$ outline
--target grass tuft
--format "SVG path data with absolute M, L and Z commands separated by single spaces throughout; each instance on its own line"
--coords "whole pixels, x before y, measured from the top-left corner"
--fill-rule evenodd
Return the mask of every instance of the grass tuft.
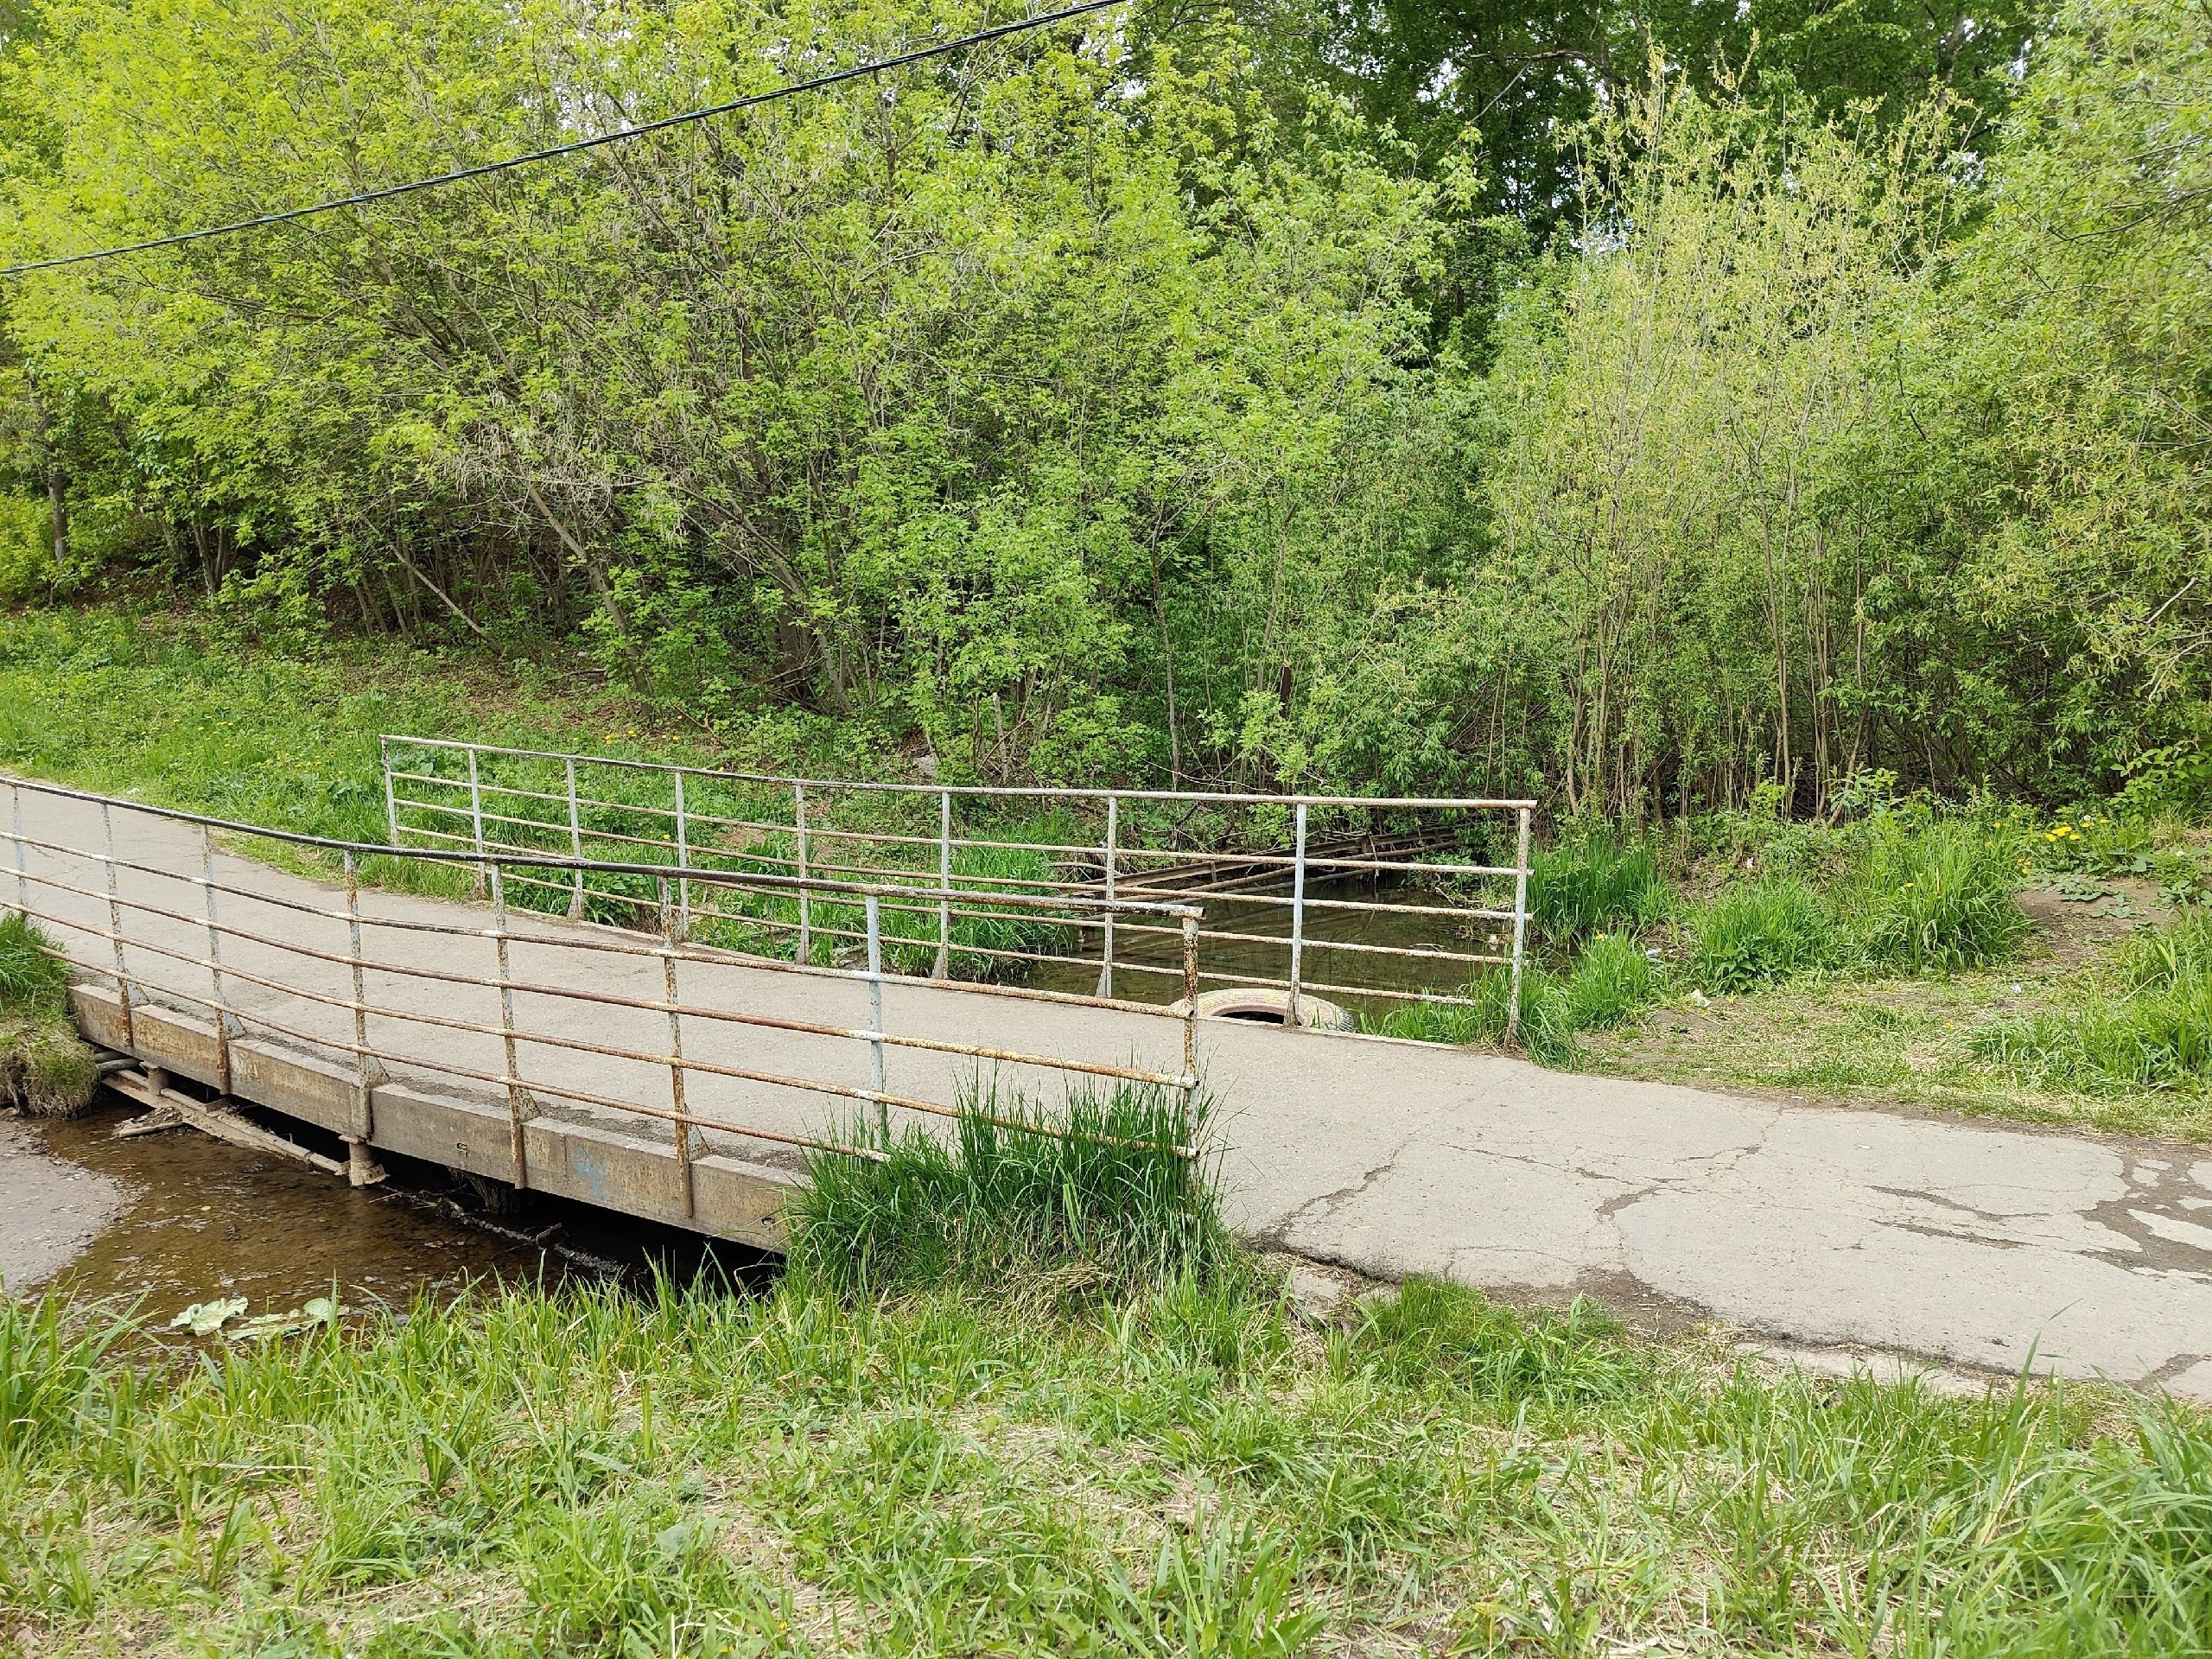
M 1002 1289 L 1017 1281 L 1055 1301 L 1128 1296 L 1185 1277 L 1209 1278 L 1232 1254 L 1205 1149 L 1208 1108 L 1202 1097 L 1187 1124 L 1177 1094 L 1155 1085 L 1121 1084 L 1109 1093 L 1076 1090 L 1057 1112 L 982 1086 L 966 1090 L 952 1136 L 940 1139 L 916 1126 L 889 1140 L 862 1127 L 850 1139 L 884 1152 L 881 1162 L 830 1153 L 810 1158 L 804 1190 L 791 1208 L 790 1270 L 846 1296 L 867 1298 L 948 1281 Z
M 1611 929 L 1643 927 L 1661 918 L 1671 899 L 1650 847 L 1640 841 L 1624 841 L 1605 834 L 1585 831 L 1577 834 L 1550 850 L 1538 852 L 1531 861 L 1529 897 L 1532 917 L 1547 938 L 1560 945 Z
M 1593 1302 L 1579 1297 L 1564 1313 L 1510 1308 L 1464 1286 L 1418 1276 L 1406 1281 L 1395 1295 L 1380 1295 L 1366 1304 L 1351 1349 L 1353 1360 L 1379 1379 L 1411 1389 L 1443 1388 L 1508 1410 L 1527 1401 L 1550 1405 L 1587 1404 L 1626 1399 L 1649 1379 L 1651 1360 L 1617 1319 Z
M 68 1116 L 85 1109 L 92 1100 L 99 1079 L 97 1058 L 75 1031 L 67 1010 L 67 968 L 35 925 L 18 912 L 0 917 L 0 1104 L 13 1105 L 37 1116 Z
M 1725 892 L 1699 912 L 1689 959 L 1692 978 L 1707 991 L 1733 994 L 1754 991 L 1829 963 L 1835 955 L 1837 927 L 1825 902 L 1808 885 L 1793 878 L 1770 878 Z
M 1610 1030 L 1627 1022 L 1660 997 L 1664 988 L 1664 973 L 1635 936 L 1612 932 L 1593 938 L 1575 964 L 1566 983 L 1567 1014 L 1575 1031 Z
M 0 1013 L 27 1016 L 50 1016 L 66 1010 L 67 969 L 41 931 L 29 918 L 17 912 L 0 916 Z
M 1459 994 L 1468 1001 L 1459 1003 L 1408 1003 L 1389 1010 L 1373 1028 L 1385 1036 L 1457 1046 L 1496 1047 L 1504 1045 L 1511 994 L 1510 971 L 1502 967 L 1475 976 Z M 1561 1068 L 1571 1065 L 1575 1058 L 1574 1029 L 1566 990 L 1558 978 L 1533 960 L 1524 963 L 1521 985 L 1519 1042 L 1528 1057 L 1541 1065 Z
M 1936 823 L 1910 832 L 1888 833 L 1877 841 L 1844 895 L 1859 956 L 1868 969 L 1909 974 L 1956 970 L 2000 961 L 2013 956 L 2031 925 L 2012 897 L 2018 880 L 2017 853 L 1998 837 L 1964 823 Z

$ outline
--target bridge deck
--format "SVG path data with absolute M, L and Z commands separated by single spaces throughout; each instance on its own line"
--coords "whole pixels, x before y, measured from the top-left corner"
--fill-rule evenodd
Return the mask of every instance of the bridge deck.
M 1634 1310 L 1659 1302 L 1799 1344 L 1866 1345 L 1998 1369 L 2037 1363 L 2212 1397 L 2212 1155 L 2182 1147 L 2120 1142 L 1548 1072 L 1517 1060 L 1430 1046 L 1222 1022 L 1198 1027 L 1200 1069 L 1223 1103 L 1230 1218 L 1249 1236 L 1383 1276 L 1432 1272 L 1507 1293 L 1592 1293 Z M 499 1023 L 497 990 L 421 978 L 423 971 L 485 980 L 497 966 L 482 906 L 365 892 L 363 951 L 372 1047 L 399 1056 L 372 1090 L 371 1144 L 505 1179 L 514 1173 L 507 1109 L 501 1077 L 501 1039 L 423 1022 Z M 60 917 L 79 973 L 79 1014 L 96 1039 L 212 1085 L 219 1060 L 206 1002 L 199 830 L 119 807 L 112 812 L 117 855 L 163 873 L 119 872 L 120 897 L 184 918 L 132 914 L 125 967 L 143 994 L 127 1033 L 113 986 L 102 867 L 96 857 L 28 852 L 32 907 Z M 344 923 L 322 917 L 342 896 L 326 885 L 219 853 L 216 879 L 265 896 L 223 899 L 223 925 L 320 951 L 334 962 L 225 938 L 232 1006 L 305 1035 L 247 1034 L 231 1044 L 233 1094 L 342 1134 L 356 1104 Z M 689 1216 L 668 1123 L 538 1094 L 524 1145 L 531 1185 L 626 1211 L 772 1246 L 800 1154 L 788 1143 L 703 1127 Z M 883 1028 L 947 1041 L 1173 1071 L 1181 1062 L 1182 1024 L 1155 1011 L 1035 1001 L 974 988 L 893 981 Z M 609 931 L 534 915 L 514 922 L 548 941 L 512 946 L 516 1001 L 516 1027 L 646 1053 L 666 1048 L 666 1014 L 550 994 L 568 989 L 657 1004 L 664 993 L 658 961 L 601 951 Z M 685 959 L 681 1001 L 826 1025 L 867 1027 L 867 987 L 847 977 Z M 685 1055 L 747 1069 L 867 1084 L 864 1044 L 685 1017 Z M 688 1108 L 696 1116 L 803 1138 L 836 1125 L 852 1101 L 722 1077 L 693 1077 Z M 670 1101 L 666 1066 L 520 1043 L 518 1075 L 654 1109 Z M 101 845 L 96 807 L 24 790 L 24 836 L 80 849 Z M 896 1048 L 886 1056 L 887 1089 L 949 1104 L 971 1059 Z M 1004 1081 L 1058 1089 L 1064 1078 L 1012 1067 Z M 394 931 L 374 922 L 426 923 L 477 933 Z M 333 997 L 321 1002 L 246 979 L 250 975 Z

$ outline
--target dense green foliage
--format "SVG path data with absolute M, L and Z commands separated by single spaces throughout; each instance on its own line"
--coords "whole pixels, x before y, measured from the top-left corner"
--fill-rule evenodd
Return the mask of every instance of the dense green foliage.
M 149 1356 L 143 1338 L 55 1300 L 0 1299 L 0 1628 L 29 1652 L 177 1651 L 466 1656 L 1014 1652 L 1281 1655 L 1411 1646 L 1466 1654 L 1866 1652 L 1957 1656 L 2195 1653 L 2212 1620 L 2212 1430 L 2187 1407 L 2037 1384 L 1975 1397 L 1771 1372 L 1721 1352 L 1636 1343 L 1596 1310 L 1522 1314 L 1431 1283 L 1306 1335 L 1272 1295 L 1202 1291 L 1186 1281 L 1072 1314 L 950 1291 L 852 1302 L 791 1281 L 765 1297 L 521 1287 L 363 1317 L 304 1340 Z
M 1765 0 L 1745 8 L 1274 6 L 1251 11 L 1140 9 L 576 159 L 191 248 L 10 281 L 6 454 L 22 492 L 0 517 L 0 592 L 13 599 L 112 582 L 190 591 L 257 630 L 395 629 L 528 654 L 580 641 L 621 679 L 736 731 L 804 709 L 963 775 L 1544 789 L 1575 812 L 1637 816 L 1742 804 L 1763 786 L 1809 811 L 1872 768 L 1948 793 L 1983 785 L 2066 800 L 2143 777 L 2201 791 L 2212 582 L 2204 480 L 2212 49 L 2198 0 L 2069 0 L 2056 14 Z M 996 16 L 973 5 L 487 3 L 487 0 L 53 0 L 19 10 L 0 65 L 0 250 L 26 257 L 149 235 L 420 174 L 747 92 Z

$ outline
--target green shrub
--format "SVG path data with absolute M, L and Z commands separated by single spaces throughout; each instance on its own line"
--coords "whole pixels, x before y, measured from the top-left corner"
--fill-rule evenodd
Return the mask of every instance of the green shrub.
M 1574 1030 L 1606 1030 L 1622 1025 L 1658 998 L 1662 988 L 1663 974 L 1637 938 L 1624 932 L 1596 936 L 1580 957 L 1566 982 L 1567 1013 Z
M 1585 832 L 1575 835 L 1554 849 L 1537 853 L 1530 862 L 1529 904 L 1532 918 L 1548 938 L 1560 944 L 1611 928 L 1641 926 L 1659 918 L 1668 906 L 1669 892 L 1649 846 L 1641 841 L 1624 842 L 1605 834 Z
M 1564 1314 L 1514 1309 L 1494 1302 L 1478 1291 L 1442 1281 L 1418 1277 L 1408 1280 L 1395 1295 L 1378 1296 L 1367 1303 L 1351 1348 L 1351 1358 L 1376 1376 L 1402 1386 L 1447 1389 L 1510 1408 L 1527 1400 L 1557 1405 L 1627 1398 L 1649 1376 L 1650 1362 L 1616 1318 L 1594 1303 L 1579 1298 Z
M 1750 992 L 1828 963 L 1834 958 L 1836 925 L 1824 900 L 1804 882 L 1790 878 L 1771 878 L 1726 891 L 1698 914 L 1689 964 L 1694 980 L 1706 990 L 1721 993 Z
M 1108 1095 L 1077 1090 L 1058 1112 L 979 1086 L 964 1090 L 954 1134 L 940 1139 L 916 1125 L 892 1136 L 857 1125 L 847 1141 L 883 1154 L 880 1160 L 824 1152 L 810 1156 L 805 1187 L 790 1207 L 790 1270 L 843 1294 L 866 1297 L 950 1280 L 1002 1291 L 1010 1282 L 1042 1285 L 1057 1296 L 1126 1295 L 1185 1277 L 1206 1278 L 1233 1257 L 1205 1149 L 1210 1107 L 1201 1096 L 1185 1123 L 1179 1095 L 1158 1086 L 1122 1084 Z
M 1503 967 L 1476 976 L 1459 992 L 1465 1001 L 1409 1003 L 1393 1009 L 1371 1028 L 1388 1037 L 1460 1046 L 1501 1046 L 1505 1040 L 1511 983 L 1510 970 Z M 1521 989 L 1520 1046 L 1539 1065 L 1562 1067 L 1571 1065 L 1577 1051 L 1565 988 L 1558 979 L 1532 960 L 1524 963 Z
M 1895 830 L 1878 837 L 1845 893 L 1857 954 L 1870 969 L 1910 973 L 1968 968 L 2006 958 L 2016 950 L 2030 925 L 2012 897 L 2018 877 L 2018 854 L 2000 838 L 1965 823 L 1936 822 L 1914 830 Z

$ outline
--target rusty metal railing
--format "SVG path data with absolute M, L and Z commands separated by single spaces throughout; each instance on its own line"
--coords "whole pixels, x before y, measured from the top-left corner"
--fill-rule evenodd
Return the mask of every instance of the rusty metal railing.
M 946 987 L 956 993 L 1122 1009 L 1179 1025 L 1181 1069 L 1172 1071 L 890 1028 L 884 1008 L 883 900 L 911 901 L 917 891 L 837 879 L 573 859 L 507 849 L 405 849 L 347 842 L 155 807 L 28 779 L 8 779 L 15 907 L 54 935 L 73 967 L 113 983 L 127 1039 L 137 1012 L 152 1002 L 204 1014 L 215 1033 L 222 1090 L 230 1092 L 234 1043 L 255 1033 L 349 1057 L 357 1096 L 348 1141 L 369 1139 L 375 1086 L 393 1075 L 449 1078 L 499 1094 L 507 1106 L 517 1185 L 530 1185 L 524 1126 L 543 1096 L 670 1126 L 690 1215 L 692 1157 L 706 1133 L 879 1160 L 881 1147 L 720 1116 L 694 1097 L 692 1080 L 718 1078 L 873 1107 L 887 1139 L 893 1109 L 950 1118 L 970 1108 L 894 1090 L 886 1082 L 887 1052 L 931 1053 L 1088 1080 L 1155 1086 L 1179 1096 L 1186 1158 L 1198 1077 L 1192 997 L 1179 1014 L 1028 988 Z M 718 950 L 683 937 L 677 887 L 701 897 L 749 890 L 856 910 L 867 952 L 861 966 L 823 966 Z M 795 1017 L 684 997 L 678 977 L 709 967 L 864 985 L 871 1016 L 865 1026 Z M 508 890 L 522 880 L 559 884 L 617 878 L 651 884 L 658 926 L 645 937 L 601 926 L 518 927 Z M 686 1052 L 685 1035 L 728 1027 L 851 1045 L 866 1061 L 866 1077 L 798 1075 Z M 404 899 L 364 903 L 362 870 L 370 860 L 421 869 L 458 867 L 480 880 L 491 905 L 484 926 L 448 921 Z M 287 894 L 276 881 L 219 878 L 217 835 L 273 843 L 335 866 L 343 898 Z M 1160 900 L 1046 899 L 1014 893 L 994 900 L 1008 910 L 1109 913 L 1179 931 L 1186 992 L 1198 982 L 1197 908 Z M 584 1087 L 559 1075 L 563 1057 L 610 1059 L 664 1071 L 665 1103 Z M 607 1039 L 604 1030 L 615 1014 L 665 1017 L 666 1041 L 656 1046 Z M 623 961 L 659 964 L 658 995 L 626 995 L 608 983 Z M 438 1050 L 441 1040 L 495 1039 L 497 1068 Z M 118 852 L 117 819 L 128 816 L 158 845 L 134 857 Z M 25 799 L 48 802 L 47 818 L 82 820 L 74 834 L 26 826 Z M 471 1017 L 449 999 L 462 992 L 497 993 L 497 1017 Z M 553 951 L 554 969 L 533 976 L 518 969 L 517 950 Z M 492 972 L 471 971 L 460 959 L 462 945 L 491 946 Z M 526 1004 L 572 1016 L 532 1025 L 519 1011 Z M 408 957 L 371 942 L 396 936 L 420 942 Z M 994 1118 L 1006 1128 L 1058 1134 L 1027 1118 Z M 236 909 L 274 913 L 258 925 L 241 925 Z M 406 1007 L 394 985 L 430 993 Z M 393 1041 L 396 1030 L 419 1033 L 411 1046 Z M 524 1052 L 552 1061 L 525 1069 Z M 950 890 L 918 897 L 967 901 Z
M 988 786 L 813 779 L 390 734 L 382 738 L 387 829 L 391 845 L 622 856 L 659 866 L 836 876 L 882 885 L 899 969 L 938 979 L 1008 977 L 1158 1001 L 1189 993 L 1180 982 L 1177 929 L 1111 908 L 1122 898 L 1178 899 L 1201 906 L 1206 986 L 1265 987 L 1284 994 L 1292 1024 L 1308 995 L 1401 1002 L 1465 1003 L 1475 973 L 1508 972 L 1508 1039 L 1516 1032 L 1527 936 L 1532 800 Z M 829 957 L 860 942 L 854 918 L 813 906 L 705 901 L 679 877 L 679 926 L 799 963 Z M 565 887 L 541 882 L 539 901 L 581 916 L 650 905 L 651 893 L 575 874 Z M 1004 907 L 1018 896 L 1068 907 L 1047 926 L 1006 928 Z

